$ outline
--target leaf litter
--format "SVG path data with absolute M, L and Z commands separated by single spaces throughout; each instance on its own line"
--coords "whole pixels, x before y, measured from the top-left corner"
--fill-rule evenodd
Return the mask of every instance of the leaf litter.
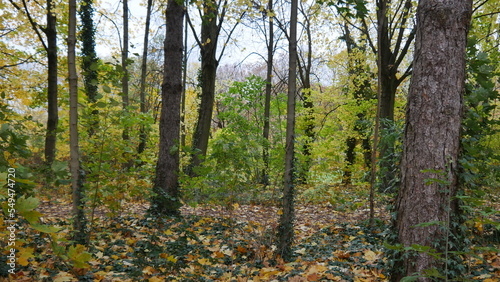
M 294 261 L 286 262 L 274 255 L 274 238 L 280 211 L 277 207 L 233 204 L 230 208 L 218 206 L 181 207 L 181 218 L 154 218 L 146 216 L 148 205 L 144 203 L 129 203 L 125 212 L 117 214 L 101 208 L 97 210 L 91 237 L 91 244 L 87 251 L 91 256 L 87 257 L 78 250 L 79 246 L 71 248 L 69 254 L 74 263 L 64 265 L 50 244 L 50 239 L 34 229 L 25 228 L 21 233 L 23 244 L 18 272 L 11 277 L 18 281 L 239 281 L 388 281 L 387 264 L 384 248 L 387 215 L 382 211 L 377 212 L 385 220 L 379 220 L 376 228 L 372 230 L 367 227 L 368 210 L 361 209 L 353 212 L 338 212 L 330 204 L 316 205 L 297 205 L 296 210 Z M 494 247 L 482 251 L 480 255 L 470 260 L 470 278 L 477 281 L 497 281 L 500 276 L 500 258 Z M 62 237 L 69 233 L 70 226 L 71 204 L 62 200 L 56 205 L 44 200 L 38 209 L 44 216 L 43 221 L 58 226 Z

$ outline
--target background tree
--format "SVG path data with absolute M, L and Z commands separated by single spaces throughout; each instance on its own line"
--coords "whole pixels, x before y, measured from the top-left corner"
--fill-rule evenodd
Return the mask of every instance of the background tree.
M 47 123 L 45 139 L 45 148 L 44 150 L 46 166 L 50 167 L 55 159 L 56 152 L 57 130 L 59 118 L 58 111 L 58 72 L 57 43 L 57 26 L 56 12 L 54 11 L 55 5 L 52 0 L 47 0 L 46 5 L 46 25 L 44 26 L 38 23 L 31 13 L 28 7 L 28 3 L 24 0 L 22 1 L 21 6 L 12 0 L 8 0 L 15 8 L 26 16 L 32 28 L 35 32 L 47 55 Z M 45 40 L 41 33 L 45 34 Z
M 94 9 L 92 0 L 85 0 L 80 3 L 80 8 L 79 13 L 81 20 L 80 40 L 82 44 L 81 50 L 82 58 L 81 67 L 83 71 L 83 79 L 85 92 L 90 103 L 92 104 L 97 102 L 98 94 L 98 60 L 95 48 L 95 28 L 93 20 Z M 92 106 L 90 121 L 88 128 L 89 136 L 93 136 L 96 131 L 96 127 L 98 126 L 99 116 L 98 118 L 99 110 Z
M 151 16 L 153 1 L 151 0 L 147 0 L 147 6 L 146 17 L 144 33 L 143 50 L 141 65 L 140 90 L 139 97 L 140 95 L 140 112 L 145 115 L 146 111 L 146 85 L 147 69 L 149 38 L 149 32 L 150 28 Z M 144 152 L 146 146 L 147 136 L 146 130 L 144 125 L 141 125 L 139 137 L 140 141 L 139 145 L 137 149 L 138 154 Z
M 292 255 L 291 247 L 294 237 L 293 220 L 294 222 L 294 190 L 295 172 L 294 161 L 295 125 L 295 104 L 297 77 L 297 24 L 298 4 L 298 0 L 291 0 L 291 6 L 289 40 L 289 60 L 288 83 L 287 110 L 286 141 L 285 166 L 284 175 L 284 184 L 282 204 L 282 213 L 279 220 L 277 249 L 277 253 L 285 260 L 290 260 Z
M 397 214 L 395 224 L 399 243 L 406 247 L 418 245 L 429 250 L 403 255 L 401 261 L 392 276 L 392 281 L 400 281 L 402 277 L 413 275 L 420 276 L 419 281 L 433 281 L 424 277 L 428 271 L 439 270 L 446 272 L 448 260 L 439 261 L 429 253 L 436 252 L 446 254 L 457 245 L 450 243 L 451 233 L 455 230 L 452 226 L 459 212 L 459 205 L 456 197 L 458 190 L 458 164 L 465 78 L 465 54 L 468 30 L 472 12 L 472 1 L 440 1 L 420 0 L 417 12 L 417 29 L 414 64 L 408 99 L 402 167 L 402 183 L 398 194 L 396 206 Z
M 176 0 L 169 0 L 166 12 L 166 31 L 164 53 L 164 74 L 162 86 L 162 107 L 160 121 L 160 133 L 158 161 L 156 167 L 156 173 L 153 190 L 155 194 L 152 199 L 151 206 L 151 211 L 155 213 L 169 215 L 178 215 L 181 204 L 179 197 L 179 183 L 178 179 L 180 170 L 179 156 L 180 136 L 180 116 L 182 88 L 183 36 L 183 27 L 184 7 L 182 3 Z
M 76 17 L 77 9 L 76 0 L 69 0 L 69 13 L 68 36 L 67 42 L 68 48 L 68 76 L 70 95 L 70 162 L 71 180 L 73 204 L 72 210 L 73 214 L 74 240 L 78 243 L 85 244 L 87 240 L 86 231 L 86 225 L 83 200 L 83 176 L 81 175 L 78 134 L 78 76 L 76 68 L 76 54 L 75 50 L 76 42 Z
M 122 101 L 124 113 L 128 113 L 129 99 L 129 74 L 128 67 L 129 61 L 128 57 L 129 49 L 129 15 L 128 0 L 122 0 L 123 6 L 123 42 L 121 60 L 121 64 L 123 73 L 122 80 Z M 124 141 L 129 140 L 129 133 L 126 125 L 123 130 L 123 134 L 122 135 Z
M 206 156 L 210 133 L 215 96 L 216 73 L 219 62 L 224 53 L 227 43 L 238 24 L 239 20 L 226 32 L 226 41 L 217 57 L 217 50 L 220 34 L 223 29 L 223 25 L 226 20 L 228 9 L 228 1 L 220 2 L 209 0 L 202 3 L 200 9 L 201 27 L 199 38 L 188 15 L 188 22 L 192 30 L 199 48 L 200 48 L 201 66 L 199 79 L 199 83 L 201 88 L 200 103 L 198 110 L 198 118 L 192 140 L 191 157 L 190 163 L 187 169 L 188 175 L 195 175 L 193 168 L 199 166 L 202 158 Z M 245 14 L 242 11 L 240 18 Z

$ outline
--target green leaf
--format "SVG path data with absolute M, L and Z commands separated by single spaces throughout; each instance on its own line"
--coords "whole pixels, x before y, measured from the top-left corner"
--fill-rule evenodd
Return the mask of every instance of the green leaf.
M 105 85 L 103 85 L 102 88 L 104 92 L 109 93 L 111 92 L 111 88 L 109 86 Z
M 399 281 L 402 282 L 408 282 L 417 281 L 418 278 L 420 278 L 420 276 L 408 276 L 403 278 Z
M 78 244 L 78 245 L 69 247 L 67 255 L 72 262 L 75 267 L 82 268 L 88 268 L 90 267 L 87 262 L 92 258 L 91 254 L 85 251 L 85 246 Z
M 39 205 L 39 201 L 37 198 L 33 197 L 25 198 L 24 196 L 19 198 L 18 198 L 16 202 L 16 211 L 21 214 L 34 210 Z
M 41 224 L 31 224 L 31 227 L 36 230 L 43 233 L 55 233 L 62 229 L 61 227 L 50 226 Z

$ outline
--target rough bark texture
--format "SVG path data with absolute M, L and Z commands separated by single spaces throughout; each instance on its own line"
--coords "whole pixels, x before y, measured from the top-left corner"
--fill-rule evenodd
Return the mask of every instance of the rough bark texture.
M 284 183 L 282 207 L 283 211 L 279 221 L 278 233 L 277 252 L 284 260 L 290 260 L 292 255 L 291 247 L 294 239 L 294 232 L 293 228 L 294 222 L 294 156 L 295 130 L 295 104 L 297 71 L 297 24 L 298 0 L 291 0 L 291 7 L 290 28 L 289 45 L 289 60 L 288 83 L 287 112 L 286 143 L 285 162 Z
M 201 38 L 202 46 L 200 46 L 201 60 L 201 74 L 200 83 L 202 88 L 198 120 L 193 137 L 193 143 L 192 147 L 193 151 L 192 158 L 187 173 L 191 175 L 195 175 L 193 168 L 201 165 L 201 158 L 206 155 L 210 133 L 215 95 L 215 84 L 218 62 L 216 58 L 217 44 L 220 29 L 217 23 L 218 15 L 217 4 L 213 1 L 204 1 L 204 12 L 201 29 Z
M 414 244 L 436 248 L 440 252 L 446 251 L 447 233 L 450 217 L 458 212 L 454 197 L 457 193 L 457 161 L 459 153 L 461 120 L 465 75 L 465 55 L 467 34 L 471 16 L 472 1 L 437 0 L 420 0 L 417 12 L 417 33 L 413 74 L 409 90 L 402 167 L 402 181 L 396 204 L 397 214 L 395 225 L 399 242 L 406 246 Z M 445 266 L 425 253 L 419 253 L 405 259 L 399 267 L 404 272 L 393 275 L 392 280 L 399 281 L 402 277 L 416 273 L 422 274 L 424 270 L 435 268 L 443 270 Z M 446 224 L 445 228 L 436 224 L 423 227 L 415 227 L 416 224 L 438 221 Z M 431 278 L 420 278 L 419 281 L 431 281 Z
M 56 138 L 58 123 L 58 79 L 57 70 L 58 66 L 57 49 L 57 40 L 56 17 L 54 11 L 52 10 L 54 3 L 50 0 L 47 3 L 47 26 L 43 30 L 47 38 L 47 49 L 46 47 L 48 62 L 48 86 L 47 90 L 48 100 L 48 111 L 47 128 L 45 142 L 45 158 L 46 164 L 50 167 L 55 159 L 56 151 Z
M 182 84 L 183 29 L 183 23 L 184 9 L 183 5 L 179 5 L 179 1 L 173 0 L 169 0 L 166 13 L 167 23 L 164 58 L 164 75 L 162 87 L 162 106 L 160 120 L 160 134 L 159 155 L 156 170 L 156 176 L 154 184 L 154 191 L 156 195 L 152 200 L 151 210 L 155 213 L 167 215 L 178 215 L 180 206 L 179 195 L 179 184 L 178 180 L 179 172 L 180 113 L 181 106 Z

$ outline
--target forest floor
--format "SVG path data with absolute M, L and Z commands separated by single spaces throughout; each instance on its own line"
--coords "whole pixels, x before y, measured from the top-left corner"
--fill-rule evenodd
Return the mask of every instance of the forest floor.
M 16 281 L 247 281 L 387 281 L 389 267 L 393 260 L 388 253 L 391 246 L 386 244 L 388 233 L 388 214 L 383 210 L 377 210 L 375 228 L 369 229 L 368 222 L 369 210 L 363 206 L 354 211 L 337 211 L 331 204 L 315 205 L 296 205 L 294 257 L 292 261 L 286 262 L 274 256 L 275 247 L 273 243 L 280 211 L 275 207 L 270 206 L 233 204 L 228 207 L 214 206 L 182 206 L 181 211 L 182 217 L 157 219 L 147 216 L 148 204 L 143 202 L 122 204 L 123 213 L 114 213 L 101 209 L 96 209 L 93 223 L 88 225 L 91 231 L 89 248 L 73 247 L 63 239 L 68 237 L 70 226 L 71 204 L 66 201 L 56 201 L 44 199 L 37 210 L 43 214 L 42 222 L 61 228 L 57 233 L 41 232 L 25 227 L 19 233 L 25 245 L 18 252 L 20 269 L 10 277 Z M 500 279 L 500 255 L 498 241 L 484 240 L 489 231 L 480 227 L 481 234 L 473 233 L 473 248 L 466 255 L 466 267 L 464 280 L 493 282 Z

